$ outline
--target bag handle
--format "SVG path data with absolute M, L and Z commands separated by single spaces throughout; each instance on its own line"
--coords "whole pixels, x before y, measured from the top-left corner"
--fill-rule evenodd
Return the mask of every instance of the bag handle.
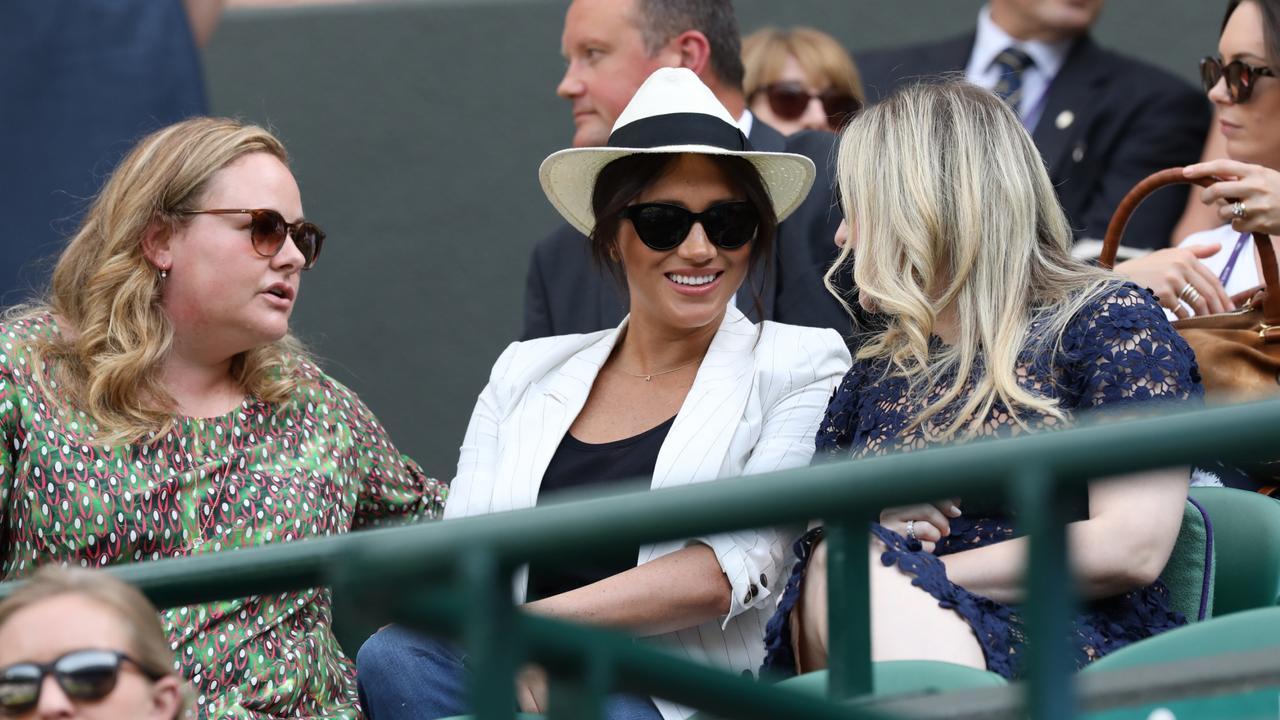
M 1189 179 L 1184 176 L 1182 167 L 1173 167 L 1155 173 L 1140 181 L 1120 202 L 1107 228 L 1098 264 L 1109 269 L 1113 267 L 1125 226 L 1135 210 L 1151 193 L 1165 186 L 1179 184 L 1194 184 L 1207 187 L 1215 182 L 1210 178 Z M 1264 321 L 1267 326 L 1280 326 L 1280 271 L 1277 267 L 1276 256 L 1268 235 L 1256 231 L 1252 236 L 1260 257 L 1266 293 L 1262 301 Z

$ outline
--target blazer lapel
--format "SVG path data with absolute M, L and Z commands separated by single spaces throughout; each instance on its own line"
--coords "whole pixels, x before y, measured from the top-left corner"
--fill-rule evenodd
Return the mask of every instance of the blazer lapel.
M 753 387 L 750 377 L 754 370 L 753 348 L 758 336 L 756 326 L 734 308 L 729 308 L 711 344 L 692 385 L 659 452 L 651 485 L 653 489 L 719 478 L 730 443 L 743 416 L 745 406 Z
M 568 358 L 559 369 L 534 386 L 525 401 L 526 407 L 516 415 L 519 426 L 515 431 L 520 440 L 516 452 L 504 452 L 511 462 L 506 471 L 516 480 L 509 484 L 511 492 L 505 503 L 495 497 L 495 511 L 527 508 L 535 505 L 543 476 L 562 439 L 584 406 L 597 375 L 610 354 L 626 321 L 625 317 L 621 326 Z
M 1106 68 L 1093 61 L 1097 47 L 1087 35 L 1073 47 L 1059 72 L 1048 89 L 1043 110 L 1033 134 L 1033 138 L 1043 157 L 1050 176 L 1056 183 L 1061 181 L 1071 164 L 1089 152 L 1086 142 L 1086 133 L 1099 100 L 1100 87 L 1107 82 Z

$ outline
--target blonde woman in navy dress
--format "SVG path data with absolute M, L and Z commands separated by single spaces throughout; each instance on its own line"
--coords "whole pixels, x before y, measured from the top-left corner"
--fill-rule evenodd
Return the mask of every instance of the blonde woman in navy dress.
M 852 260 L 862 306 L 882 313 L 885 325 L 866 338 L 829 406 L 817 439 L 819 456 L 859 458 L 922 449 L 942 443 L 1017 435 L 1066 425 L 1086 413 L 1128 416 L 1159 405 L 1198 401 L 1201 391 L 1191 351 L 1171 327 L 1153 296 L 1111 273 L 1078 263 L 1070 257 L 1071 233 L 1035 146 L 1012 111 L 991 93 L 963 82 L 910 87 L 865 111 L 844 131 L 839 148 L 839 182 L 847 218 L 837 237 L 843 263 Z M 871 588 L 873 658 L 878 660 L 921 659 L 950 661 L 1017 677 L 1024 638 L 1020 611 L 1027 542 L 1005 509 L 968 506 L 958 498 L 940 498 L 936 503 L 883 509 L 874 530 Z M 1190 473 L 1182 469 L 1137 474 L 1093 484 L 1071 506 L 1078 520 L 1069 525 L 1070 556 L 1085 610 L 1075 621 L 1076 664 L 1082 665 L 1134 640 L 1181 624 L 1159 579 L 1179 530 Z M 768 633 L 769 666 L 793 672 L 818 669 L 826 665 L 827 626 L 825 548 L 818 528 L 796 544 L 800 558 Z

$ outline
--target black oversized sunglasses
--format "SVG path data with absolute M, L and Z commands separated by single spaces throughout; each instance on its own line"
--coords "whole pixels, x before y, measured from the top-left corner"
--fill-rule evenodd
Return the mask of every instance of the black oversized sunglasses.
M 1237 59 L 1224 65 L 1220 57 L 1208 56 L 1201 59 L 1199 63 L 1202 83 L 1206 93 L 1210 92 L 1220 79 L 1225 78 L 1228 93 L 1233 103 L 1244 103 L 1251 97 L 1255 79 L 1262 76 L 1276 77 L 1275 73 L 1270 67 L 1249 65 Z
M 804 113 L 813 97 L 819 100 L 831 126 L 837 130 L 842 128 L 861 108 L 861 103 L 852 95 L 830 88 L 815 94 L 810 92 L 803 84 L 793 81 L 770 83 L 762 88 L 770 107 L 774 114 L 785 120 L 793 121 L 799 119 Z
M 131 663 L 145 676 L 152 681 L 162 678 L 165 674 L 152 671 L 122 652 L 98 649 L 83 649 L 67 653 L 46 664 L 30 662 L 13 664 L 0 669 L 0 715 L 14 717 L 27 713 L 37 706 L 45 676 L 52 674 L 69 699 L 81 701 L 95 701 L 104 698 L 115 689 L 123 661 Z
M 646 203 L 627 206 L 620 216 L 631 221 L 641 241 L 648 247 L 656 251 L 669 251 L 679 246 L 686 238 L 695 223 L 701 224 L 710 242 L 722 249 L 735 249 L 744 246 L 755 238 L 760 222 L 759 215 L 750 202 L 736 201 L 714 205 L 699 213 L 694 213 L 680 206 L 666 203 Z
M 319 256 L 325 235 L 315 224 L 303 221 L 289 224 L 279 212 L 269 209 L 208 209 L 185 211 L 180 214 L 187 215 L 210 214 L 216 215 L 245 214 L 250 215 L 250 228 L 253 247 L 258 254 L 264 257 L 273 257 L 281 251 L 287 237 L 292 236 L 296 246 L 304 258 L 303 270 L 311 269 Z

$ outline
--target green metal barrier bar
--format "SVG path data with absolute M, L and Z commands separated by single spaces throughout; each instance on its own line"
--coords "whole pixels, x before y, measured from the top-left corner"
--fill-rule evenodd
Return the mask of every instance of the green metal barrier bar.
M 550 671 L 572 674 L 588 662 L 607 669 L 615 682 L 610 690 L 659 695 L 677 702 L 696 706 L 713 715 L 751 720 L 777 720 L 781 718 L 805 718 L 809 720 L 876 720 L 885 716 L 868 709 L 842 707 L 813 696 L 778 688 L 685 659 L 636 641 L 631 636 L 611 630 L 583 626 L 523 613 L 514 613 L 506 640 L 518 636 L 527 646 L 529 659 L 545 666 Z M 370 562 L 360 561 L 360 573 L 349 575 L 334 585 L 335 592 L 351 594 L 378 604 L 383 593 L 412 594 L 413 601 L 398 604 L 389 620 L 447 639 L 464 639 L 467 630 L 455 622 L 462 605 L 456 592 L 419 586 L 387 588 L 368 582 L 398 568 L 392 557 Z M 474 715 L 479 718 L 511 717 L 511 706 L 497 708 L 487 705 L 484 711 L 492 713 L 485 717 L 478 706 Z M 509 686 L 510 673 L 490 679 Z M 596 715 L 571 715 L 576 718 L 600 717 Z M 483 673 L 473 665 L 476 676 Z
M 926 501 L 962 492 L 1000 497 L 1005 490 L 1007 469 L 1037 463 L 1066 486 L 1080 487 L 1088 478 L 1191 463 L 1208 457 L 1228 459 L 1255 457 L 1280 445 L 1280 401 L 1193 412 L 856 461 L 842 461 L 772 473 L 434 523 L 426 523 L 198 556 L 112 566 L 108 571 L 142 588 L 155 603 L 166 607 L 323 585 L 327 570 L 345 549 L 370 556 L 389 551 L 422 573 L 451 570 L 452 559 L 482 544 L 491 547 L 497 558 L 522 562 L 562 557 L 565 551 L 608 537 L 611 545 L 634 545 L 750 527 L 805 522 L 812 517 L 871 516 L 887 505 Z M 0 598 L 12 591 L 12 583 L 0 583 Z
M 860 520 L 842 520 L 824 528 L 828 551 L 828 623 L 830 660 L 828 696 L 838 701 L 872 693 L 870 571 L 868 561 L 870 553 L 868 527 L 871 516 Z
M 891 456 L 840 463 L 508 513 L 282 544 L 205 556 L 119 566 L 111 572 L 140 586 L 158 605 L 171 606 L 316 586 L 353 575 L 341 570 L 386 557 L 395 560 L 383 577 L 453 577 L 457 559 L 485 550 L 462 572 L 482 598 L 478 614 L 475 601 L 450 606 L 452 622 L 468 619 L 471 640 L 495 648 L 511 628 L 504 616 L 524 631 L 509 634 L 516 648 L 488 659 L 492 682 L 507 683 L 525 648 L 538 660 L 561 642 L 578 649 L 577 663 L 588 662 L 582 650 L 606 642 L 585 629 L 543 625 L 551 621 L 519 617 L 511 608 L 505 579 L 515 563 L 562 557 L 572 548 L 594 545 L 627 546 L 757 526 L 803 522 L 812 517 L 838 518 L 839 572 L 861 599 L 839 596 L 831 605 L 849 611 L 832 629 L 831 659 L 832 691 L 837 696 L 869 690 L 869 616 L 866 610 L 866 539 L 855 518 L 873 517 L 880 507 L 955 495 L 1003 497 L 1009 488 L 1009 472 L 1037 467 L 1037 480 L 1026 476 L 1013 483 L 1033 524 L 1031 575 L 1028 600 L 1032 609 L 1052 602 L 1067 585 L 1061 522 L 1049 501 L 1095 477 L 1191 463 L 1204 458 L 1242 459 L 1273 451 L 1280 443 L 1280 402 L 1273 401 Z M 706 708 L 720 707 L 746 717 L 758 716 L 735 702 L 717 706 L 722 692 L 753 698 L 752 707 L 767 707 L 778 691 L 663 656 L 648 658 L 611 647 L 607 657 L 620 686 L 640 690 L 635 681 L 658 695 Z M 1054 688 L 1068 687 L 1069 679 L 1048 661 L 1031 664 L 1032 709 L 1039 717 L 1053 717 Z M 1063 608 L 1049 604 L 1032 631 L 1051 633 L 1066 621 Z M 485 718 L 510 717 L 509 695 L 485 704 Z M 806 710 L 804 717 L 848 717 L 847 709 L 828 706 L 833 715 Z M 479 626 L 495 621 L 501 629 L 497 635 Z M 497 686 L 477 684 L 483 695 Z M 0 584 L 0 597 L 11 590 Z
M 1073 585 L 1070 580 L 1067 556 L 1066 525 L 1071 519 L 1066 513 L 1070 505 L 1063 490 L 1038 464 L 1027 464 L 1011 475 L 1010 492 L 1031 545 L 1027 565 L 1027 591 L 1026 624 L 1030 641 L 1028 646 L 1029 706 L 1032 716 L 1044 720 L 1066 720 L 1075 716 L 1074 706 L 1072 650 L 1068 642 L 1071 628 Z
M 475 715 L 484 720 L 513 720 L 516 703 L 515 689 L 511 680 L 516 674 L 521 653 L 511 651 L 505 646 L 512 643 L 517 649 L 523 645 L 520 634 L 516 630 L 515 615 L 507 573 L 501 571 L 493 553 L 481 545 L 460 558 L 465 594 L 471 606 L 462 616 L 463 638 L 469 651 L 471 690 Z M 383 577 L 394 577 L 393 573 L 384 573 Z

